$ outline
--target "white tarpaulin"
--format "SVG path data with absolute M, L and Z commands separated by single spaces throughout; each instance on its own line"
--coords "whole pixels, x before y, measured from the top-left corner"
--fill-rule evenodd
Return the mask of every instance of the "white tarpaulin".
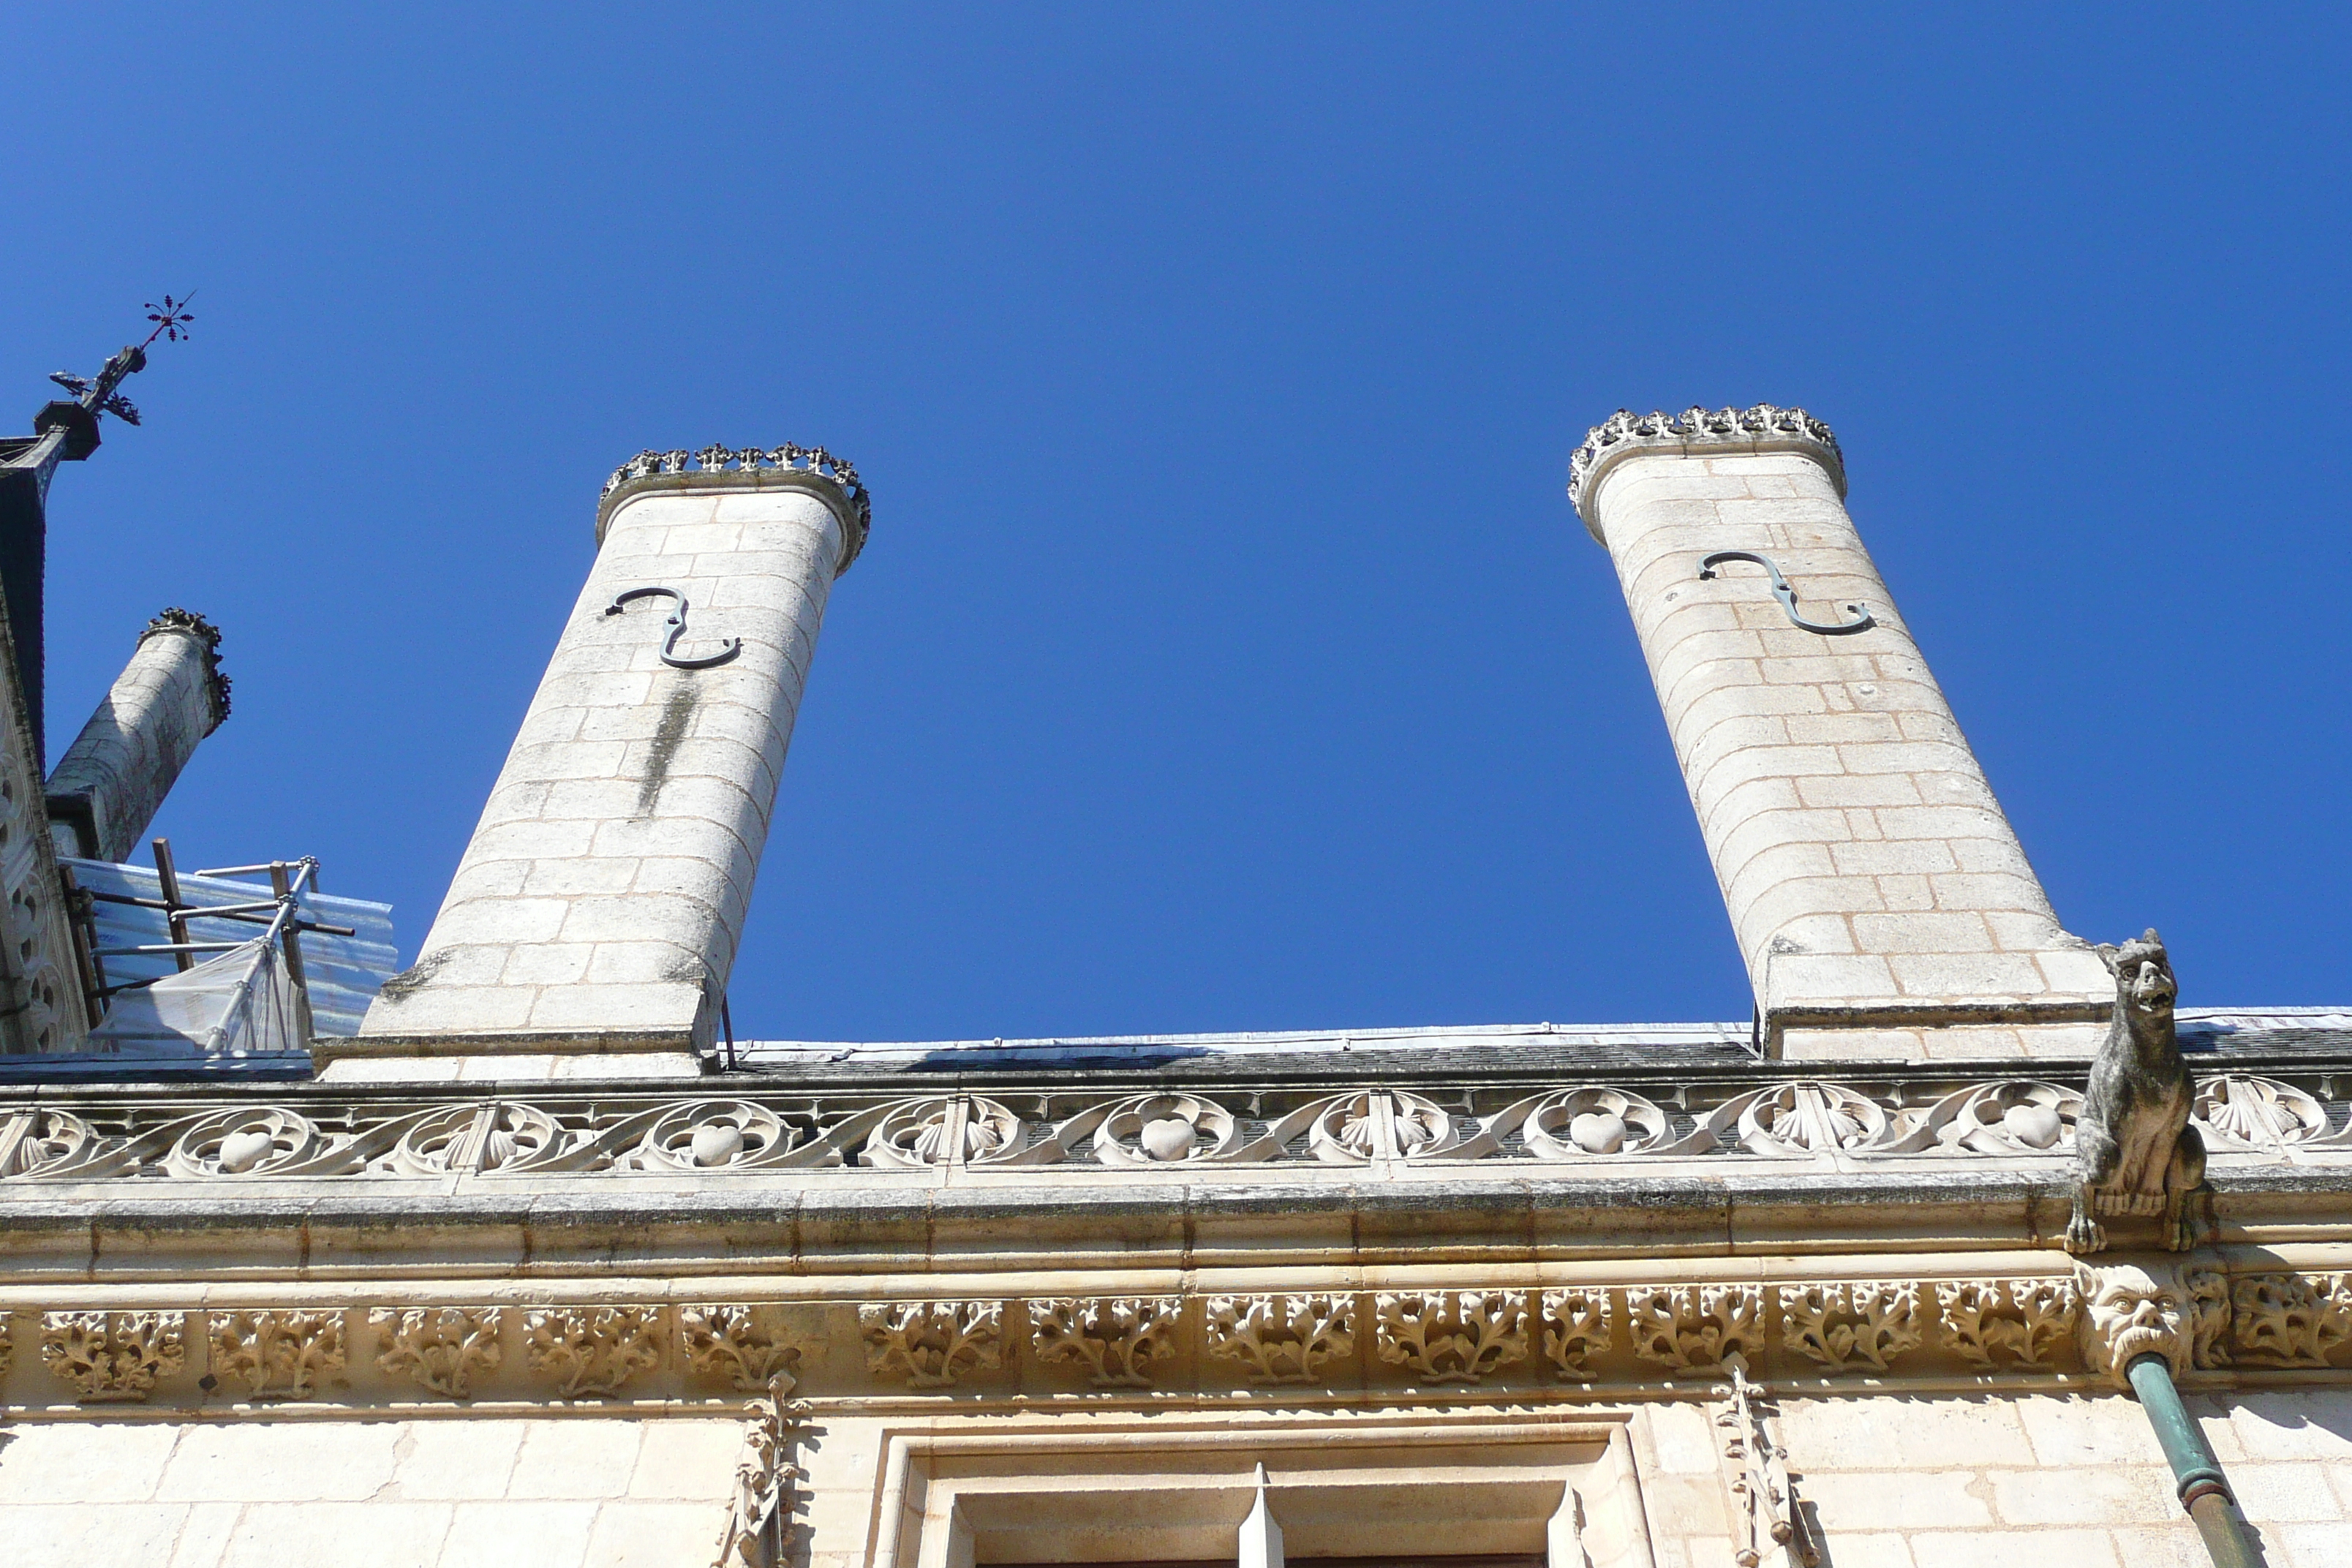
M 268 939 L 256 939 L 184 971 L 114 996 L 106 1020 L 89 1035 L 88 1050 L 141 1056 L 174 1055 L 236 1056 L 301 1049 L 308 1046 L 301 1014 L 302 1000 L 287 970 L 282 951 Z

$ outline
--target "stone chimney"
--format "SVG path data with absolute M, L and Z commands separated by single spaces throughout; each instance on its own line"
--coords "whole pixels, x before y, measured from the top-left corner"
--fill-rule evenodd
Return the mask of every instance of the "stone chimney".
M 218 667 L 219 632 L 201 616 L 175 606 L 151 620 L 130 660 L 48 780 L 45 791 L 51 832 L 59 854 L 117 862 L 129 860 L 198 743 L 218 727 L 229 712 L 229 681 Z
M 432 1076 L 415 1058 L 504 1058 L 481 1070 L 589 1074 L 689 1072 L 712 1041 L 830 586 L 864 544 L 871 510 L 853 468 L 822 451 L 712 448 L 642 455 L 609 480 L 597 515 L 598 555 L 415 966 L 386 984 L 354 1040 L 320 1044 L 333 1077 Z
M 1765 1047 L 1778 1057 L 1830 1058 L 2090 1054 L 2112 1000 L 2112 984 L 2093 951 L 2064 931 L 1844 508 L 1845 471 L 1834 436 L 1801 410 L 1760 407 L 1617 416 L 1591 431 L 1571 463 L 1570 499 L 1614 563 L 1752 984 Z

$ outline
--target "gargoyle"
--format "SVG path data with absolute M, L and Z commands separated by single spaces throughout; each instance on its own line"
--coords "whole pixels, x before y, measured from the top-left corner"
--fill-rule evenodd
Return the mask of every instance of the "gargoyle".
M 2205 1184 L 2206 1152 L 2198 1130 L 2189 1125 L 2192 1086 L 2176 1039 L 2174 1013 L 2177 987 L 2161 939 L 2153 928 L 2119 948 L 2103 944 L 2095 949 L 2117 982 L 2112 1026 L 2094 1062 L 2077 1125 L 2076 1184 L 2065 1247 L 2077 1255 L 2104 1251 L 2108 1240 L 2097 1215 L 2161 1216 L 2162 1244 L 2174 1251 L 2189 1250 L 2200 1238 L 2193 1197 Z

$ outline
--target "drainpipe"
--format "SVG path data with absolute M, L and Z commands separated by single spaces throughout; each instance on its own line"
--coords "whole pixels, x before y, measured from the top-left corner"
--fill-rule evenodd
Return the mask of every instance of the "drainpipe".
M 2233 1499 L 2221 1467 L 2182 1403 L 2165 1355 L 2153 1352 L 2135 1357 L 2126 1368 L 2126 1376 L 2146 1412 L 2174 1475 L 2180 1501 L 2195 1523 L 2216 1568 L 2263 1568 L 2264 1559 Z

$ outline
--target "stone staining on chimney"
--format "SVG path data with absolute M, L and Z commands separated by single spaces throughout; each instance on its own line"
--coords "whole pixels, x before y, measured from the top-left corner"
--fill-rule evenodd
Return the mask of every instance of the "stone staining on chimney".
M 2096 1047 L 2111 989 L 2094 951 L 2065 932 L 1845 510 L 1843 456 L 1829 429 L 1800 410 L 1762 407 L 1617 416 L 1591 432 L 1571 464 L 1570 499 L 1615 563 L 1758 1002 L 1768 1051 L 1792 1058 L 2089 1055 Z M 1795 592 L 1798 611 L 1783 607 L 1765 566 L 1738 560 L 1703 578 L 1702 561 L 1726 550 L 1769 557 Z M 1814 629 L 1851 623 L 1858 605 L 1873 624 L 1851 634 Z
M 482 1070 L 504 1076 L 687 1073 L 711 1042 L 831 584 L 863 545 L 870 511 L 854 470 L 820 452 L 709 449 L 690 472 L 685 453 L 646 454 L 614 475 L 598 511 L 598 555 L 415 966 L 387 983 L 353 1040 L 320 1043 L 331 1077 L 419 1078 Z M 500 1058 L 467 1068 L 448 1058 Z
M 174 606 L 151 619 L 130 660 L 47 783 L 49 824 L 59 854 L 117 862 L 130 859 L 197 744 L 223 722 L 229 711 L 229 683 L 218 665 L 219 632 L 202 616 Z

